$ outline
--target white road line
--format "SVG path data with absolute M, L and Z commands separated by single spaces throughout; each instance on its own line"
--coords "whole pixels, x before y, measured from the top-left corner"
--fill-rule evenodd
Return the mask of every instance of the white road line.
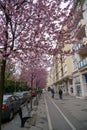
M 47 116 L 48 122 L 48 124 L 49 130 L 53 130 L 51 121 L 48 109 L 47 103 L 45 97 L 44 98 L 46 109 Z
M 72 130 L 76 130 L 76 129 L 73 125 L 63 113 L 60 109 L 48 95 L 49 98 L 52 102 L 56 108 L 60 113 L 66 121 L 68 124 L 72 129 Z

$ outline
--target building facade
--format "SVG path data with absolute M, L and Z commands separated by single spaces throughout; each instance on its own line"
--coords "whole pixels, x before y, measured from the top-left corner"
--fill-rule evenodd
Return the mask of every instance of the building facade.
M 74 45 L 73 47 L 76 51 L 77 49 L 77 53 L 74 53 L 76 54 L 72 57 L 73 61 L 73 84 L 74 96 L 81 97 L 79 98 L 83 98 L 87 97 L 87 0 L 84 0 L 84 1 L 81 5 L 83 9 L 84 10 L 85 10 L 82 15 L 82 17 L 79 22 L 77 28 L 78 30 L 78 26 L 83 26 L 77 31 L 76 29 L 76 34 L 74 31 L 75 37 L 75 38 L 79 39 L 80 43 L 79 41 L 78 45 Z
M 56 54 L 53 58 L 53 68 L 52 66 L 53 72 L 53 78 L 54 76 L 53 80 L 54 78 L 53 82 L 54 80 L 53 84 L 55 87 L 57 93 L 60 87 L 61 89 L 62 87 L 63 92 L 67 94 L 68 94 L 68 93 L 72 95 L 73 87 L 72 77 L 73 67 L 73 63 L 72 56 L 66 56 L 59 54 L 57 56 Z M 66 45 L 65 50 L 69 50 L 70 49 L 70 45 Z
M 64 93 L 68 94 L 81 98 L 86 98 L 87 96 L 87 0 L 83 0 L 83 1 L 78 0 L 77 3 L 76 7 L 77 9 L 80 8 L 79 6 L 85 10 L 81 15 L 82 17 L 79 21 L 76 29 L 74 31 L 73 29 L 72 35 L 74 35 L 74 38 L 78 39 L 78 44 L 75 44 L 70 46 L 69 44 L 65 46 L 65 50 L 71 48 L 75 50 L 75 54 L 70 56 L 65 56 L 59 55 L 59 54 L 53 57 L 53 64 L 52 71 L 50 71 L 54 74 L 51 74 L 53 79 L 51 83 L 52 84 L 55 86 L 57 92 L 60 87 L 62 88 Z M 80 28 L 78 27 L 81 26 Z

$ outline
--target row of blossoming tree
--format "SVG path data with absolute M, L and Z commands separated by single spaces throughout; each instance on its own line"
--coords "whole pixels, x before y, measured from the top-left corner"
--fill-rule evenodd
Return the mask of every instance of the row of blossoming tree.
M 21 81 L 26 81 L 28 86 L 26 87 L 29 87 L 31 91 L 31 96 L 32 94 L 32 92 L 35 88 L 36 92 L 37 92 L 37 91 L 42 89 L 46 87 L 47 81 L 47 71 L 46 67 L 49 66 L 48 61 L 46 63 L 46 59 L 44 63 L 42 60 L 43 59 L 34 58 L 36 59 L 30 59 L 30 56 L 29 59 L 27 62 L 28 63 L 22 63 L 22 65 L 20 67 L 21 73 L 20 71 L 20 76 L 19 76 Z M 31 105 L 30 106 L 32 109 L 32 98 L 30 103 Z M 38 101 L 38 95 L 36 95 L 36 101 Z
M 36 60 L 36 61 L 44 59 L 45 62 L 47 62 L 47 57 L 46 59 L 45 54 L 51 55 L 58 54 L 67 54 L 67 52 L 63 51 L 63 49 L 68 40 L 69 44 L 71 40 L 74 42 L 70 34 L 73 29 L 75 29 L 78 23 L 78 19 L 82 16 L 80 16 L 81 10 L 77 10 L 74 6 L 76 2 L 76 0 L 0 0 L 0 130 L 1 130 L 1 109 L 3 97 L 4 84 L 5 76 L 6 62 L 11 59 L 20 61 L 20 62 L 25 64 L 27 66 L 26 69 L 27 72 L 27 68 L 30 68 L 31 63 L 28 63 Z M 34 68 L 35 64 L 33 65 L 32 63 L 31 69 L 28 70 L 34 72 Z M 68 51 L 68 53 L 73 53 L 70 51 Z M 38 81 L 38 75 L 37 77 L 37 83 Z M 58 46 L 56 49 L 56 45 Z M 28 59 L 31 58 L 32 60 Z M 27 77 L 29 74 L 28 72 Z

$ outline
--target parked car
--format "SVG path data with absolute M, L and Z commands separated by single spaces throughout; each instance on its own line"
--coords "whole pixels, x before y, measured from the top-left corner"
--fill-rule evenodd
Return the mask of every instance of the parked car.
M 20 100 L 17 96 L 11 95 L 4 95 L 3 98 L 2 113 L 2 120 L 7 120 L 5 119 L 12 120 L 13 118 L 15 113 L 17 113 L 21 104 L 20 101 Z
M 31 96 L 30 92 L 28 91 L 24 91 L 22 92 L 18 92 L 14 93 L 14 95 L 20 98 L 21 104 L 25 103 L 26 101 L 30 102 Z
M 31 93 L 32 97 L 35 97 L 36 95 L 36 91 L 34 89 Z
M 31 98 L 31 94 L 30 91 L 24 91 L 22 93 L 24 98 L 26 99 L 24 100 L 30 102 Z
M 25 98 L 24 98 L 22 93 L 21 92 L 17 92 L 13 94 L 18 97 L 20 100 L 20 101 L 22 105 L 25 101 Z

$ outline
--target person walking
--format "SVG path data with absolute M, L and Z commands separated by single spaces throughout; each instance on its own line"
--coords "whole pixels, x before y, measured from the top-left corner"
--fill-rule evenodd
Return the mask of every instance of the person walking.
M 59 98 L 62 99 L 63 92 L 62 89 L 59 89 Z
M 52 99 L 53 97 L 54 99 L 54 95 L 55 91 L 54 93 L 54 88 L 51 88 Z

